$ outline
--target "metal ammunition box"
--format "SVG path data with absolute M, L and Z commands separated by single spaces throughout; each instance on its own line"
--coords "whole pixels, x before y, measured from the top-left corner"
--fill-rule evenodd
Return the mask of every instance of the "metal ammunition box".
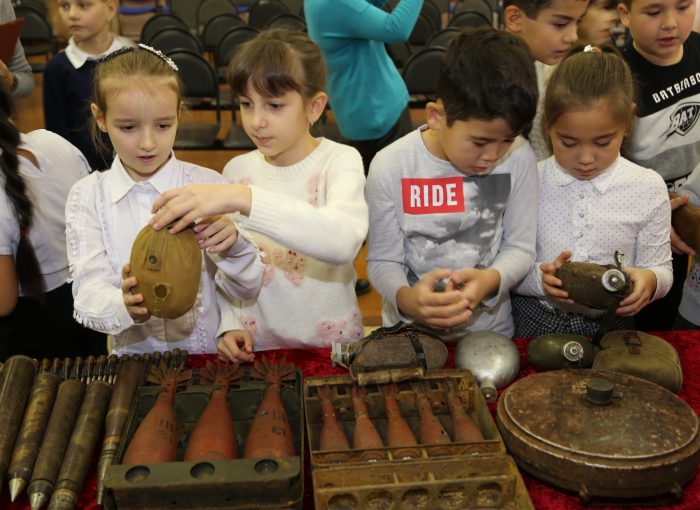
M 320 451 L 319 445 L 322 422 L 321 402 L 318 396 L 318 388 L 325 385 L 331 388 L 338 422 L 348 439 L 352 442 L 355 423 L 350 390 L 354 383 L 350 376 L 311 377 L 304 380 L 304 402 L 314 489 L 315 506 L 317 510 L 347 510 L 369 508 L 404 509 L 441 509 L 482 508 L 512 510 L 534 510 L 523 481 L 512 458 L 506 455 L 504 444 L 473 375 L 468 370 L 436 370 L 427 374 L 419 382 L 432 404 L 432 410 L 450 436 L 454 437 L 446 393 L 451 385 L 462 400 L 464 408 L 483 434 L 483 441 L 402 447 L 388 447 L 366 450 Z M 386 444 L 388 422 L 384 404 L 384 396 L 379 385 L 368 385 L 365 399 L 370 418 Z M 404 418 L 418 438 L 420 421 L 415 402 L 414 382 L 398 382 L 399 391 L 396 396 Z
M 105 479 L 106 492 L 104 505 L 107 509 L 144 508 L 222 508 L 239 510 L 282 509 L 301 509 L 303 497 L 303 462 L 304 434 L 302 404 L 302 375 L 297 369 L 295 380 L 282 385 L 281 396 L 293 434 L 297 456 L 278 459 L 237 459 L 208 462 L 187 462 L 183 461 L 143 465 L 122 465 L 121 460 L 130 440 L 139 424 L 155 402 L 156 396 L 164 388 L 144 386 L 139 388 L 126 426 L 125 441 L 120 445 L 115 464 L 108 468 Z M 229 390 L 228 403 L 235 426 L 238 455 L 242 455 L 250 427 L 269 383 L 251 379 L 248 369 L 244 378 Z M 214 385 L 194 385 L 175 393 L 174 409 L 177 420 L 185 426 L 186 431 L 178 446 L 178 459 L 182 459 L 190 434 L 208 403 L 212 391 L 219 387 Z

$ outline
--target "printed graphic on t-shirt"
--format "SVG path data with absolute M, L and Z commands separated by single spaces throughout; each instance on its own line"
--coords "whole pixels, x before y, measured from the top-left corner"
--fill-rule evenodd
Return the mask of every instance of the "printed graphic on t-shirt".
M 672 135 L 677 134 L 681 136 L 684 136 L 692 130 L 698 119 L 698 114 L 700 111 L 700 103 L 696 102 L 688 102 L 679 104 L 670 115 L 670 123 L 669 127 L 664 134 L 664 139 L 668 139 Z
M 503 213 L 511 190 L 511 181 L 509 173 L 475 177 L 451 177 L 427 179 L 402 179 L 402 191 L 407 261 L 410 280 L 418 279 L 435 268 L 461 269 L 465 267 L 484 267 L 490 264 L 494 246 L 498 246 L 501 237 Z
M 648 61 L 635 50 L 631 41 L 625 47 L 624 54 L 638 83 L 637 120 L 630 142 L 623 147 L 623 154 L 637 164 L 654 170 L 662 176 L 670 189 L 675 191 L 689 173 L 700 161 L 700 87 L 700 34 L 693 31 L 683 45 L 682 60 L 672 66 L 657 66 Z
M 670 100 L 678 100 L 677 96 L 686 93 L 700 84 L 700 72 L 694 72 L 672 84 L 651 92 L 651 98 L 654 105 Z
M 637 119 L 633 137 L 624 148 L 624 154 L 641 166 L 655 170 L 663 177 L 671 191 L 676 191 L 678 187 L 692 170 L 700 161 L 700 98 L 700 93 L 668 108 Z
M 402 195 L 405 214 L 426 214 L 456 212 L 464 212 L 464 196 L 461 192 L 462 182 L 462 177 L 437 178 L 430 178 L 402 179 Z

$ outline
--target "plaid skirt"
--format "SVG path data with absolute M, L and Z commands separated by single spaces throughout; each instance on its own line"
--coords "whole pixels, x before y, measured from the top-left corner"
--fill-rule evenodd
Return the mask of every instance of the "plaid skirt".
M 515 329 L 514 336 L 518 338 L 527 338 L 554 333 L 568 333 L 581 334 L 585 336 L 592 336 L 598 331 L 603 319 L 603 315 L 594 318 L 578 314 L 570 313 L 546 306 L 536 298 L 512 295 L 512 311 Z M 634 319 L 630 317 L 615 317 L 608 330 L 634 329 Z

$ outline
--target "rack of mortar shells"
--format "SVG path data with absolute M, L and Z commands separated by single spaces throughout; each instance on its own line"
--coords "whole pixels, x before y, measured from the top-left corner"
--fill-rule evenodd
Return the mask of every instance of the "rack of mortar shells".
M 353 448 L 356 422 L 352 395 L 355 382 L 348 376 L 311 377 L 304 380 L 304 401 L 316 510 L 346 510 L 374 508 L 397 509 L 453 510 L 467 508 L 482 508 L 512 510 L 535 510 L 513 459 L 505 453 L 505 447 L 473 375 L 467 370 L 446 370 L 432 371 L 419 381 L 397 383 L 392 395 L 399 407 L 401 415 L 417 440 L 413 446 L 389 446 L 389 421 L 385 401 L 386 385 L 369 385 L 364 387 L 364 400 L 370 420 L 381 437 L 382 447 Z M 463 409 L 481 433 L 479 439 L 466 442 L 456 442 L 447 396 L 450 389 L 459 397 Z M 320 446 L 324 419 L 322 398 L 330 395 L 334 407 L 335 419 L 349 444 L 347 449 L 322 450 Z M 449 437 L 439 444 L 421 444 L 424 427 L 416 401 L 416 394 L 427 396 L 433 414 Z
M 281 398 L 291 428 L 296 455 L 291 457 L 260 459 L 247 459 L 242 457 L 251 426 L 269 383 L 251 377 L 252 368 L 245 367 L 242 378 L 229 385 L 228 406 L 234 424 L 238 458 L 213 461 L 182 461 L 191 434 L 200 416 L 207 406 L 212 392 L 221 386 L 210 384 L 200 384 L 196 368 L 191 381 L 195 383 L 177 390 L 174 397 L 174 411 L 176 420 L 184 426 L 185 431 L 178 442 L 177 461 L 154 464 L 122 465 L 122 459 L 138 426 L 156 401 L 156 396 L 163 390 L 162 386 L 143 385 L 139 387 L 126 427 L 124 440 L 120 446 L 115 463 L 108 468 L 105 479 L 106 492 L 104 505 L 108 510 L 122 508 L 162 508 L 291 509 L 301 509 L 303 501 L 303 463 L 304 433 L 301 391 L 302 387 L 302 375 L 298 369 L 294 369 L 294 380 L 282 382 Z

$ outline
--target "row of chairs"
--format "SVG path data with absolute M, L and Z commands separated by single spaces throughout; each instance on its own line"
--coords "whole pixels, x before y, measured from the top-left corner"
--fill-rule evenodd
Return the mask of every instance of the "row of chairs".
M 178 16 L 192 33 L 200 35 L 208 21 L 215 16 L 221 14 L 227 14 L 238 15 L 247 11 L 248 24 L 259 29 L 267 25 L 270 20 L 276 16 L 286 14 L 298 16 L 303 20 L 303 0 L 235 0 L 178 0 L 170 0 L 170 10 L 171 14 Z
M 286 11 L 287 7 L 278 0 L 273 0 L 268 4 L 259 0 L 251 7 L 260 6 L 260 16 L 255 17 L 256 22 L 254 25 L 246 24 L 235 12 L 217 13 L 212 9 L 206 12 L 206 16 L 212 15 L 206 21 L 200 37 L 195 36 L 189 26 L 177 14 L 158 13 L 146 22 L 141 33 L 141 40 L 153 46 L 171 48 L 186 48 L 196 51 L 214 51 L 218 42 L 226 32 L 235 27 L 246 27 L 249 33 L 257 34 L 256 24 L 260 24 L 262 28 L 268 26 L 284 26 L 301 30 L 306 30 L 306 24 L 300 16 L 286 12 L 267 10 L 266 5 L 280 6 Z M 48 19 L 45 5 L 42 0 L 18 0 L 14 7 L 17 17 L 23 17 L 25 21 L 20 38 L 24 46 L 26 54 L 30 56 L 44 55 L 43 62 L 33 58 L 31 65 L 34 72 L 42 72 L 45 62 L 57 51 L 52 26 Z M 154 34 L 166 28 L 174 29 L 160 35 L 161 41 L 153 41 Z M 268 20 L 266 16 L 278 13 Z M 206 4 L 210 0 L 203 0 L 202 5 Z
M 48 20 L 48 15 L 45 4 L 40 0 L 22 0 L 21 2 L 14 5 L 15 14 L 17 18 L 25 18 L 20 37 L 26 56 L 44 56 L 43 61 L 38 61 L 34 59 L 30 62 L 33 72 L 39 72 L 43 71 L 45 63 L 55 52 L 56 48 L 52 26 Z
M 398 43 L 386 44 L 387 52 L 394 63 L 399 70 L 403 69 L 410 57 L 421 50 L 426 48 L 439 47 L 446 48 L 449 42 L 455 35 L 461 31 L 463 27 L 451 26 L 433 33 L 422 45 L 413 45 L 408 42 L 402 43 Z
M 218 145 L 217 135 L 221 125 L 222 100 L 219 76 L 205 57 L 200 53 L 182 49 L 176 49 L 165 53 L 178 64 L 179 73 L 184 85 L 186 99 L 192 109 L 209 109 L 214 111 L 215 121 L 195 124 L 183 124 L 179 130 L 175 145 L 178 149 L 212 148 Z M 445 47 L 435 46 L 423 49 L 411 55 L 401 72 L 411 97 L 410 107 L 424 106 L 427 101 L 435 99 L 435 81 L 439 67 L 444 58 Z M 232 100 L 229 105 L 231 116 L 231 127 L 221 144 L 225 149 L 254 149 L 253 144 L 236 121 L 237 104 Z M 321 122 L 319 134 L 339 140 L 339 133 L 326 123 Z
M 141 32 L 140 41 L 153 46 L 173 48 L 180 47 L 191 49 L 195 51 L 207 51 L 214 52 L 219 42 L 227 32 L 235 28 L 243 28 L 252 33 L 258 33 L 258 28 L 248 24 L 235 14 L 226 13 L 216 15 L 208 20 L 200 36 L 193 35 L 179 17 L 169 14 L 158 14 L 149 19 L 144 25 Z M 306 25 L 303 19 L 295 15 L 286 13 L 275 16 L 262 28 L 281 26 L 306 31 Z
M 465 0 L 457 6 L 454 14 L 449 16 L 448 27 L 459 29 L 467 27 L 475 27 L 485 25 L 495 25 L 496 16 L 488 0 Z M 408 43 L 414 51 L 429 45 L 429 40 L 441 31 L 443 13 L 434 0 L 425 0 L 412 32 L 409 37 Z
M 221 83 L 228 62 L 238 46 L 256 35 L 259 31 L 251 26 L 235 22 L 231 16 L 219 14 L 207 22 L 210 28 L 203 31 L 203 45 L 183 28 L 163 27 L 151 34 L 153 28 L 167 21 L 168 16 L 153 17 L 153 21 L 144 26 L 142 34 L 144 41 L 168 54 L 178 64 L 188 103 L 192 109 L 209 109 L 214 111 L 215 120 L 203 123 L 181 125 L 176 142 L 176 149 L 210 148 L 219 145 L 229 149 L 253 149 L 254 145 L 236 121 L 237 104 L 222 94 Z M 444 48 L 441 44 L 414 52 L 403 64 L 402 72 L 411 96 L 411 107 L 418 107 L 434 97 L 435 78 L 438 66 L 444 57 Z M 217 140 L 217 134 L 220 128 L 221 113 L 223 108 L 229 108 L 231 116 L 231 127 L 222 141 Z M 337 139 L 341 138 L 335 126 L 323 121 L 318 124 L 318 134 Z M 214 67 L 203 55 L 203 50 L 210 50 L 213 46 Z M 459 30 L 454 28 L 444 32 L 452 35 Z M 184 42 L 188 37 L 190 46 Z

